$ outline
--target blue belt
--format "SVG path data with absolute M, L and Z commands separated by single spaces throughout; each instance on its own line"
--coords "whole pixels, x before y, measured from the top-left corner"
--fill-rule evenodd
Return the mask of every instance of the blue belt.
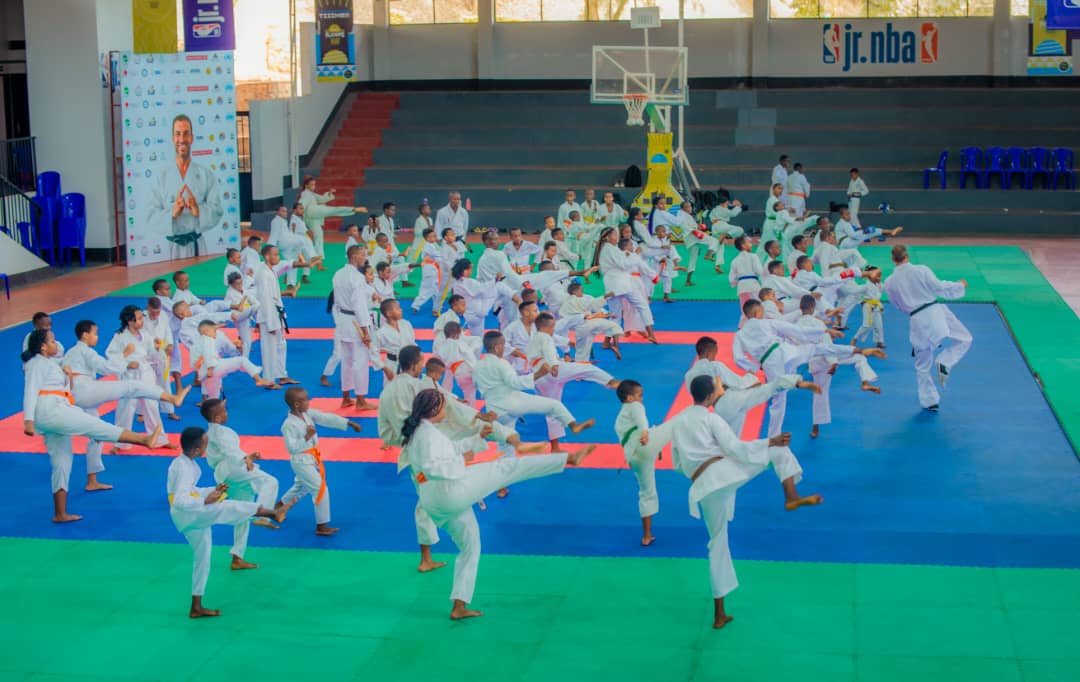
M 745 276 L 741 276 L 737 278 L 737 281 L 748 280 L 752 279 L 760 281 L 758 276 L 756 275 L 747 275 Z

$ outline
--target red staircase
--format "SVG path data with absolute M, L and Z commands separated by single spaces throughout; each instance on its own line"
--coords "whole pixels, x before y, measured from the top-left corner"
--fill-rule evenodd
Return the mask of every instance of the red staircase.
M 364 170 L 373 163 L 374 150 L 381 145 L 382 131 L 391 125 L 392 112 L 399 107 L 399 96 L 392 93 L 360 93 L 354 99 L 350 110 L 321 165 L 318 186 L 320 192 L 336 189 L 335 205 L 352 205 L 354 190 L 364 185 Z M 342 218 L 328 218 L 325 225 L 327 229 L 336 230 L 342 227 Z M 377 211 L 377 207 L 368 206 L 369 211 Z

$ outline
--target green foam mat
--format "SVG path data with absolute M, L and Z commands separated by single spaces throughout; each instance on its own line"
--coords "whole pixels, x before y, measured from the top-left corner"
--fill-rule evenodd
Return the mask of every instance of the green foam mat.
M 415 554 L 251 548 L 249 558 L 261 564 L 257 571 L 229 572 L 227 546 L 217 546 L 205 603 L 224 612 L 222 618 L 191 621 L 186 617 L 191 565 L 190 549 L 183 545 L 0 539 L 0 560 L 6 571 L 0 594 L 11 614 L 0 622 L 0 638 L 8 655 L 0 657 L 0 680 L 207 680 L 212 679 L 428 680 L 433 678 L 488 680 L 772 680 L 805 673 L 826 680 L 1066 680 L 1079 673 L 1080 571 L 735 561 L 741 585 L 727 601 L 735 622 L 721 632 L 712 631 L 706 560 L 687 559 L 483 556 L 475 604 L 485 617 L 457 624 L 447 620 L 451 567 L 424 576 L 415 572 Z

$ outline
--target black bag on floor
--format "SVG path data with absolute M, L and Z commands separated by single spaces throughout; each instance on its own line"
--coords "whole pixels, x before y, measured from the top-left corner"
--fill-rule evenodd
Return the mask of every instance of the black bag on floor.
M 628 188 L 642 187 L 642 176 L 640 168 L 636 165 L 632 165 L 627 168 L 624 177 L 624 186 Z

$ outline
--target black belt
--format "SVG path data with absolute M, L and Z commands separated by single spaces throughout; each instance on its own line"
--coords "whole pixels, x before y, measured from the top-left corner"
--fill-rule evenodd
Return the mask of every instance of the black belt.
M 397 354 L 391 353 L 387 353 L 386 356 L 387 359 L 394 362 L 397 362 L 398 358 Z
M 274 306 L 277 310 L 279 319 L 282 325 L 284 331 L 287 335 L 290 330 L 287 321 L 287 316 L 285 310 L 283 306 Z
M 913 317 L 920 312 L 928 308 L 938 304 L 940 302 L 935 300 L 924 304 L 916 308 L 909 313 L 909 317 Z
M 345 308 L 338 307 L 337 310 L 342 314 L 350 316 L 355 316 L 355 312 L 351 310 L 343 309 Z

